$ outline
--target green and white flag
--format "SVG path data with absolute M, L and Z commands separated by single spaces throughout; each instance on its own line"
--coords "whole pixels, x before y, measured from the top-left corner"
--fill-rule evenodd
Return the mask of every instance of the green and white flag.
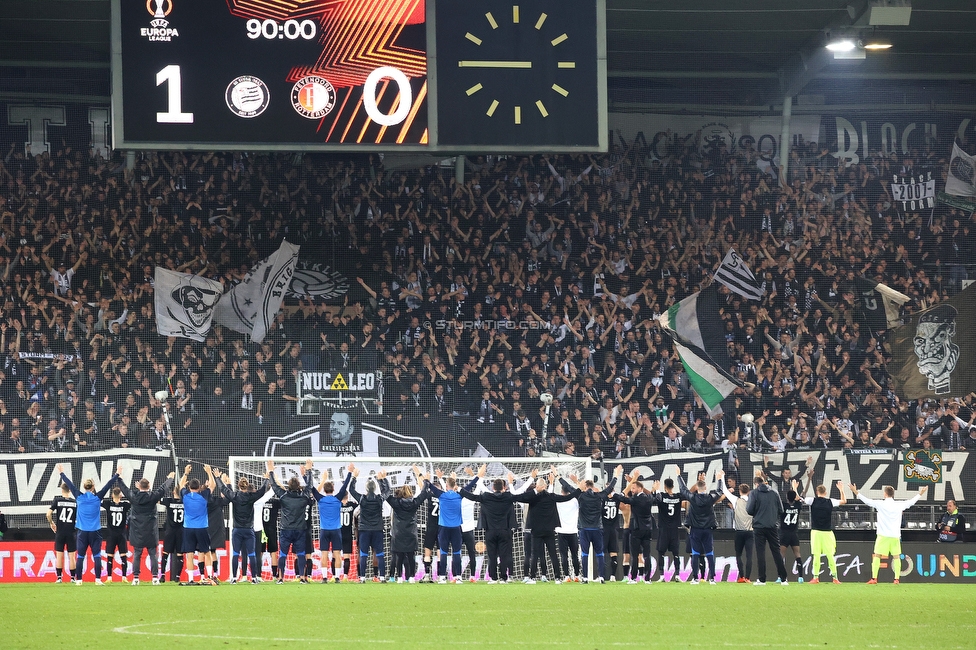
M 665 331 L 670 334 L 687 373 L 692 387 L 713 416 L 721 411 L 720 403 L 742 384 L 729 373 L 730 360 L 724 334 L 724 325 L 720 315 L 717 288 L 715 284 L 685 299 L 673 306 L 660 317 L 660 322 Z

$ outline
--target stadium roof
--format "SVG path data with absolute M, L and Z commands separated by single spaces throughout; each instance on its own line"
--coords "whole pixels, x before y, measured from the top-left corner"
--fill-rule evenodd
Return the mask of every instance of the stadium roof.
M 976 4 L 970 0 L 913 0 L 908 26 L 870 26 L 872 6 L 882 4 L 904 6 L 907 0 L 607 0 L 608 52 L 611 109 L 621 110 L 675 106 L 724 105 L 745 108 L 779 103 L 786 93 L 822 95 L 830 105 L 832 92 L 849 95 L 853 87 L 863 96 L 876 88 L 880 102 L 892 100 L 881 95 L 903 88 L 937 94 L 928 101 L 952 102 L 955 96 L 971 104 L 976 78 Z M 105 101 L 109 94 L 110 0 L 4 0 L 0 20 L 0 99 Z M 861 61 L 836 61 L 823 48 L 830 37 L 850 33 L 866 42 L 876 39 L 891 42 L 891 50 L 869 53 Z

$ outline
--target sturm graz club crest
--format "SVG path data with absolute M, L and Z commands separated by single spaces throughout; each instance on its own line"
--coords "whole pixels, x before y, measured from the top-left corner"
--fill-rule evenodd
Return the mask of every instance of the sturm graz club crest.
M 917 358 L 917 366 L 920 373 L 928 378 L 928 389 L 939 396 L 951 393 L 951 376 L 959 360 L 960 352 L 959 346 L 955 342 L 957 309 L 950 304 L 941 304 L 920 316 L 913 341 L 914 351 Z
M 942 455 L 940 451 L 934 450 L 912 450 L 907 452 L 904 458 L 903 469 L 906 482 L 919 483 L 940 483 L 942 478 Z
M 300 261 L 295 269 L 289 292 L 292 296 L 317 298 L 325 301 L 339 299 L 348 292 L 348 279 L 341 273 L 332 269 L 327 265 L 306 261 Z

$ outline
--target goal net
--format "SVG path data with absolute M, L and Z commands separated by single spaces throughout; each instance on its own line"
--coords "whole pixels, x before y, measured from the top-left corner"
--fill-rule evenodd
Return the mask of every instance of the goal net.
M 515 478 L 513 486 L 516 490 L 531 478 L 532 470 L 538 470 L 538 476 L 546 476 L 553 466 L 560 477 L 576 476 L 581 480 L 589 477 L 589 464 L 586 458 L 560 456 L 537 458 L 355 458 L 347 457 L 313 458 L 312 478 L 316 487 L 325 475 L 335 483 L 337 492 L 345 477 L 348 464 L 352 461 L 360 471 L 356 484 L 357 491 L 364 494 L 367 481 L 381 470 L 385 470 L 392 489 L 408 484 L 418 491 L 412 468 L 417 464 L 424 474 L 434 476 L 440 470 L 445 478 L 455 472 L 462 487 L 473 478 L 481 464 L 488 465 L 481 489 L 490 491 L 492 479 L 507 478 L 510 472 Z M 247 477 L 252 484 L 262 484 L 267 459 L 274 461 L 277 480 L 283 486 L 293 477 L 303 478 L 306 458 L 288 457 L 230 457 L 228 472 L 234 486 L 240 477 Z M 484 555 L 484 531 L 474 527 L 474 551 L 465 547 L 462 556 L 462 578 L 486 579 L 486 565 Z M 314 549 L 307 555 L 312 563 L 312 579 L 331 578 L 331 564 L 328 554 L 321 554 L 319 548 L 319 520 L 317 508 L 311 500 L 311 533 Z M 522 531 L 526 509 L 523 504 L 515 504 L 518 525 L 513 534 L 514 573 L 521 578 L 526 556 L 524 536 Z M 424 574 L 424 541 L 429 515 L 436 518 L 437 508 L 424 505 L 417 511 L 418 541 L 416 552 L 418 571 L 413 577 L 419 580 Z M 360 567 L 356 540 L 358 510 L 354 510 L 351 521 L 342 521 L 353 526 L 352 547 L 349 578 L 370 577 L 377 575 L 375 566 Z M 389 548 L 392 512 L 387 504 L 384 508 L 385 525 L 384 544 L 388 566 L 392 555 Z M 480 504 L 465 499 L 464 522 L 478 522 Z M 266 553 L 262 561 L 264 577 L 270 577 L 271 562 L 278 560 Z M 293 558 L 287 558 L 286 578 L 294 577 Z M 438 550 L 433 542 L 432 571 L 437 572 Z M 260 505 L 254 508 L 258 519 L 267 511 Z M 473 555 L 475 565 L 472 571 L 470 564 Z

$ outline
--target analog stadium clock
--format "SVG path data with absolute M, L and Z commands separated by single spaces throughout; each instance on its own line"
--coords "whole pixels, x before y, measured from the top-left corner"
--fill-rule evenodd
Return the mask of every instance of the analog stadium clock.
M 450 21 L 438 20 L 438 98 L 440 144 L 471 143 L 528 148 L 545 145 L 592 147 L 600 145 L 601 109 L 605 120 L 605 75 L 601 76 L 605 59 L 600 58 L 602 38 L 600 6 L 593 0 L 557 0 L 526 2 L 487 1 L 452 4 Z

